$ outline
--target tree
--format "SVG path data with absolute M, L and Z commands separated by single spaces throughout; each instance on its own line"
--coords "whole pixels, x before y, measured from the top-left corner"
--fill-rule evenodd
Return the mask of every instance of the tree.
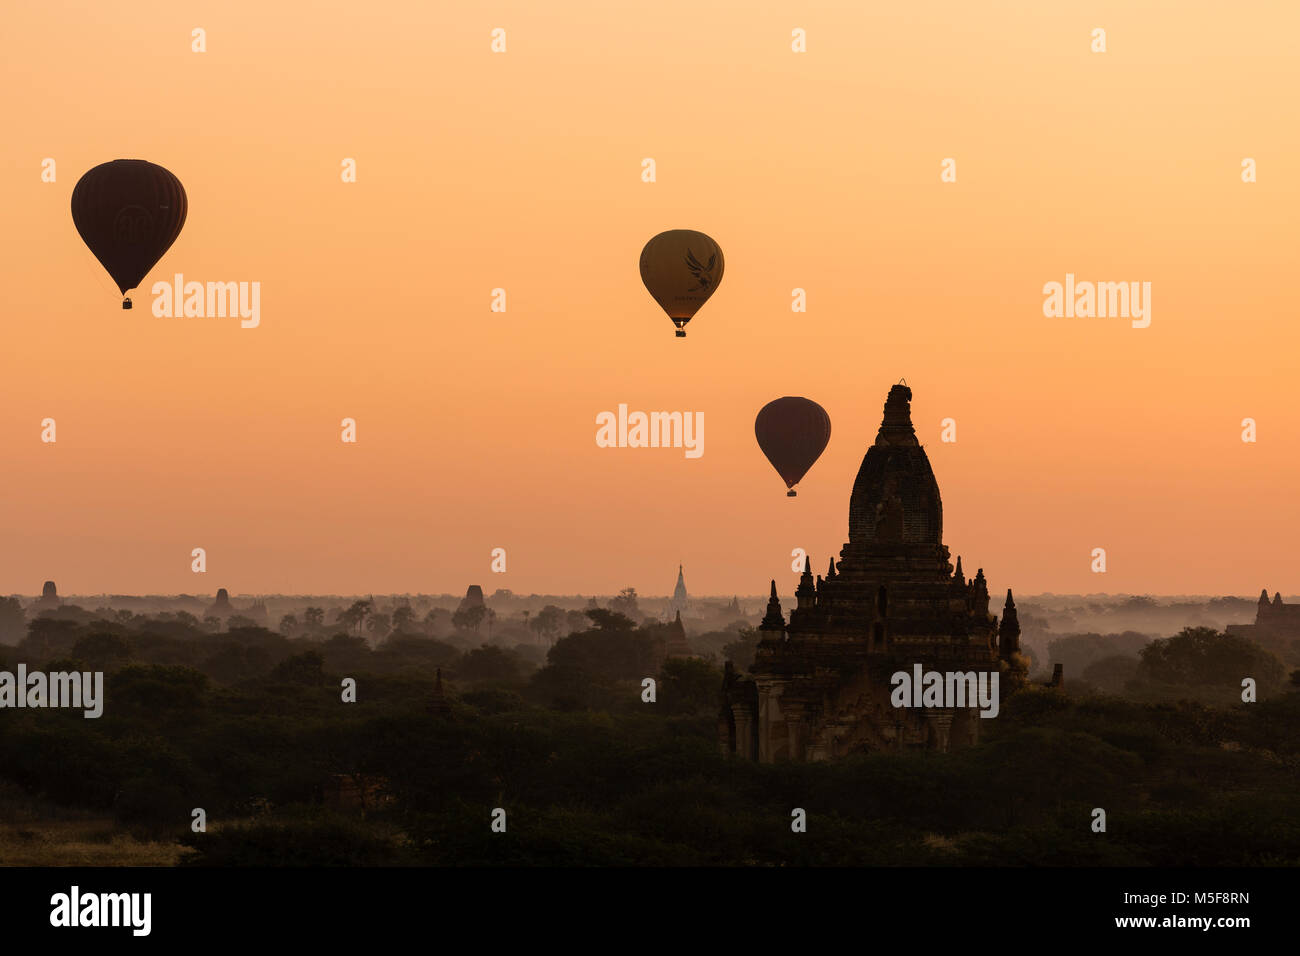
M 309 686 L 318 686 L 324 682 L 323 668 L 325 659 L 319 651 L 310 650 L 301 654 L 290 656 L 279 663 L 271 672 L 273 680 Z
M 1254 642 L 1234 635 L 1222 634 L 1209 627 L 1188 627 L 1174 637 L 1154 641 L 1141 651 L 1140 676 L 1152 682 L 1188 686 L 1239 687 L 1243 677 L 1253 677 L 1260 687 L 1280 685 L 1284 679 L 1284 667 L 1276 657 Z
M 587 612 L 597 623 L 597 627 L 561 639 L 549 651 L 547 657 L 548 665 L 570 666 L 598 680 L 638 680 L 652 673 L 653 661 L 655 657 L 655 642 L 651 635 L 623 616 L 605 609 L 595 609 Z
M 209 681 L 206 675 L 189 667 L 135 664 L 118 670 L 109 678 L 105 696 L 115 711 L 126 716 L 143 718 L 151 721 L 187 717 L 203 711 Z
M 456 673 L 459 678 L 470 680 L 512 680 L 518 678 L 520 669 L 518 657 L 512 652 L 496 646 L 485 645 L 465 654 L 456 667 Z
M 293 614 L 286 614 L 281 619 L 279 626 L 280 633 L 286 636 L 292 636 L 298 629 L 298 622 L 296 618 Z
M 37 617 L 28 624 L 28 635 L 18 646 L 31 657 L 41 660 L 46 660 L 54 656 L 68 653 L 81 635 L 81 629 L 76 622 L 48 617 Z
M 636 592 L 634 587 L 628 587 L 621 590 L 617 596 L 610 600 L 608 607 L 612 611 L 620 613 L 633 620 L 639 620 L 641 616 Z
M 305 627 L 311 631 L 317 631 L 323 626 L 324 620 L 324 612 L 322 608 L 309 606 L 303 613 L 303 619 Z
M 115 634 L 98 632 L 79 639 L 70 651 L 74 658 L 83 662 L 91 671 L 111 671 L 126 665 L 132 659 L 132 647 L 126 639 Z
M 16 644 L 23 638 L 26 628 L 25 613 L 20 603 L 15 597 L 0 598 L 0 643 L 7 644 Z
M 760 638 L 757 629 L 751 626 L 744 626 L 738 629 L 738 638 L 734 641 L 723 646 L 723 652 L 726 658 L 732 661 L 737 668 L 743 671 L 751 669 Z
M 428 611 L 422 621 L 422 628 L 427 635 L 434 637 L 444 632 L 443 619 L 448 619 L 453 616 L 446 609 L 435 607 Z
M 529 623 L 529 628 L 542 639 L 552 643 L 558 635 L 563 625 L 564 611 L 555 605 L 545 605 Z
M 1123 691 L 1126 684 L 1136 676 L 1140 665 L 1139 658 L 1126 655 L 1111 655 L 1096 661 L 1084 668 L 1081 676 L 1086 683 L 1094 685 L 1101 690 L 1110 693 L 1119 693 Z
M 338 619 L 339 623 L 349 630 L 355 630 L 360 636 L 365 619 L 373 613 L 373 603 L 368 600 L 358 600 L 345 610 L 341 612 Z
M 607 632 L 628 632 L 636 629 L 636 622 L 624 615 L 612 610 L 594 607 L 587 609 L 584 613 L 597 630 Z
M 271 665 L 272 656 L 266 649 L 256 644 L 244 644 L 231 642 L 224 644 L 201 664 L 202 671 L 219 682 L 230 684 L 264 675 L 268 672 Z
M 710 663 L 696 658 L 670 658 L 664 662 L 661 673 L 658 698 L 663 704 L 666 712 L 676 714 L 701 713 L 713 714 L 717 713 L 719 690 L 723 674 Z
M 388 615 L 380 613 L 371 614 L 366 624 L 367 629 L 377 641 L 386 636 L 391 631 L 390 619 Z
M 395 608 L 392 613 L 391 618 L 392 629 L 397 632 L 408 633 L 413 629 L 413 625 L 415 618 L 415 613 L 409 604 L 402 604 Z
M 479 628 L 489 611 L 485 605 L 471 605 L 458 609 L 452 616 L 453 626 L 458 630 L 469 630 L 477 633 Z

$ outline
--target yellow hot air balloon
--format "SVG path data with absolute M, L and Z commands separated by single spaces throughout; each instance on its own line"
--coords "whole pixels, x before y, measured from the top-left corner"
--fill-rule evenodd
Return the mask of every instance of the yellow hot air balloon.
M 650 239 L 643 249 L 640 259 L 641 277 L 647 289 L 677 327 L 676 337 L 686 337 L 684 327 L 717 289 L 724 271 L 724 256 L 718 244 L 706 234 L 693 230 L 677 229 L 661 233 Z

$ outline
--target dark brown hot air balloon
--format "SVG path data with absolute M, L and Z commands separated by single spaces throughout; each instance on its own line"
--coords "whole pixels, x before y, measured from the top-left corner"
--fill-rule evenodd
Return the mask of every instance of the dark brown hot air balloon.
M 72 217 L 80 236 L 116 283 L 123 294 L 138 285 L 178 237 L 186 219 L 187 198 L 181 182 L 165 168 L 142 160 L 115 160 L 94 167 L 83 175 L 74 188 L 71 200 Z M 124 297 L 123 309 L 131 308 L 130 299 Z
M 641 277 L 647 289 L 677 327 L 676 337 L 686 337 L 684 327 L 717 289 L 724 271 L 724 257 L 721 249 L 715 241 L 704 233 L 691 230 L 671 230 L 656 235 L 644 246 L 640 259 Z
M 755 432 L 760 448 L 789 488 L 788 497 L 796 496 L 793 486 L 798 483 L 820 456 L 828 443 L 831 431 L 831 422 L 825 410 L 815 402 L 805 398 L 786 396 L 770 402 L 759 411 L 755 421 Z

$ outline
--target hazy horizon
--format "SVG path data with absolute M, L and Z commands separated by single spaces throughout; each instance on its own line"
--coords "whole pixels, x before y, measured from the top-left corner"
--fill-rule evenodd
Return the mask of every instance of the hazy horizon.
M 1122 592 L 1014 592 L 1017 602 L 1039 599 L 1082 600 L 1147 598 L 1157 601 L 1184 602 L 1220 600 L 1238 600 L 1255 603 L 1260 594 L 1169 594 Z M 462 599 L 466 589 L 451 591 L 387 591 L 319 592 L 239 591 L 226 588 L 231 600 L 243 598 L 320 598 L 359 599 L 371 597 L 398 598 L 435 598 Z M 60 600 L 68 604 L 76 598 L 122 598 L 145 599 L 207 598 L 215 596 L 217 590 L 168 592 L 65 591 L 60 588 L 57 594 Z M 524 592 L 503 587 L 512 599 L 543 598 L 614 598 L 620 591 L 576 591 Z M 733 598 L 751 601 L 767 601 L 769 592 L 706 593 L 689 591 L 690 600 L 730 602 Z M 778 596 L 793 596 L 799 575 L 792 573 L 786 586 L 777 578 Z M 655 593 L 636 590 L 638 601 L 670 601 L 672 592 Z M 8 591 L 0 593 L 8 597 L 37 600 L 41 598 L 41 592 Z M 1300 602 L 1300 595 L 1268 589 L 1269 597 L 1280 592 L 1285 603 Z M 1004 601 L 1005 589 L 991 595 L 991 606 L 1000 607 Z M 485 600 L 493 600 L 498 589 L 482 586 Z

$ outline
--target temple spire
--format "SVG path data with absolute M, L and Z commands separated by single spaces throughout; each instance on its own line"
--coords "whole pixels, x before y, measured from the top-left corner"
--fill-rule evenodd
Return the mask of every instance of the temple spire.
M 669 611 L 681 611 L 688 608 L 689 600 L 689 596 L 684 581 L 683 566 L 679 562 L 679 573 L 669 606 Z
M 816 586 L 812 572 L 810 558 L 805 556 L 805 567 L 796 590 L 797 609 L 804 609 L 812 607 L 815 603 Z
M 777 592 L 774 579 L 772 580 L 769 600 L 766 613 L 760 625 L 760 630 L 770 630 L 785 631 L 785 622 Z
M 1020 649 L 1019 641 L 1020 631 L 1017 612 L 1011 590 L 1008 588 L 1002 619 L 999 626 L 999 653 L 1002 658 L 1009 661 L 1012 655 L 1018 653 Z
M 988 615 L 989 597 L 987 583 L 982 568 L 978 568 L 976 576 L 972 583 L 972 610 L 981 615 Z
M 877 445 L 919 445 L 910 416 L 910 402 L 913 394 L 907 385 L 901 383 L 892 386 L 885 402 L 883 418 L 875 443 Z

